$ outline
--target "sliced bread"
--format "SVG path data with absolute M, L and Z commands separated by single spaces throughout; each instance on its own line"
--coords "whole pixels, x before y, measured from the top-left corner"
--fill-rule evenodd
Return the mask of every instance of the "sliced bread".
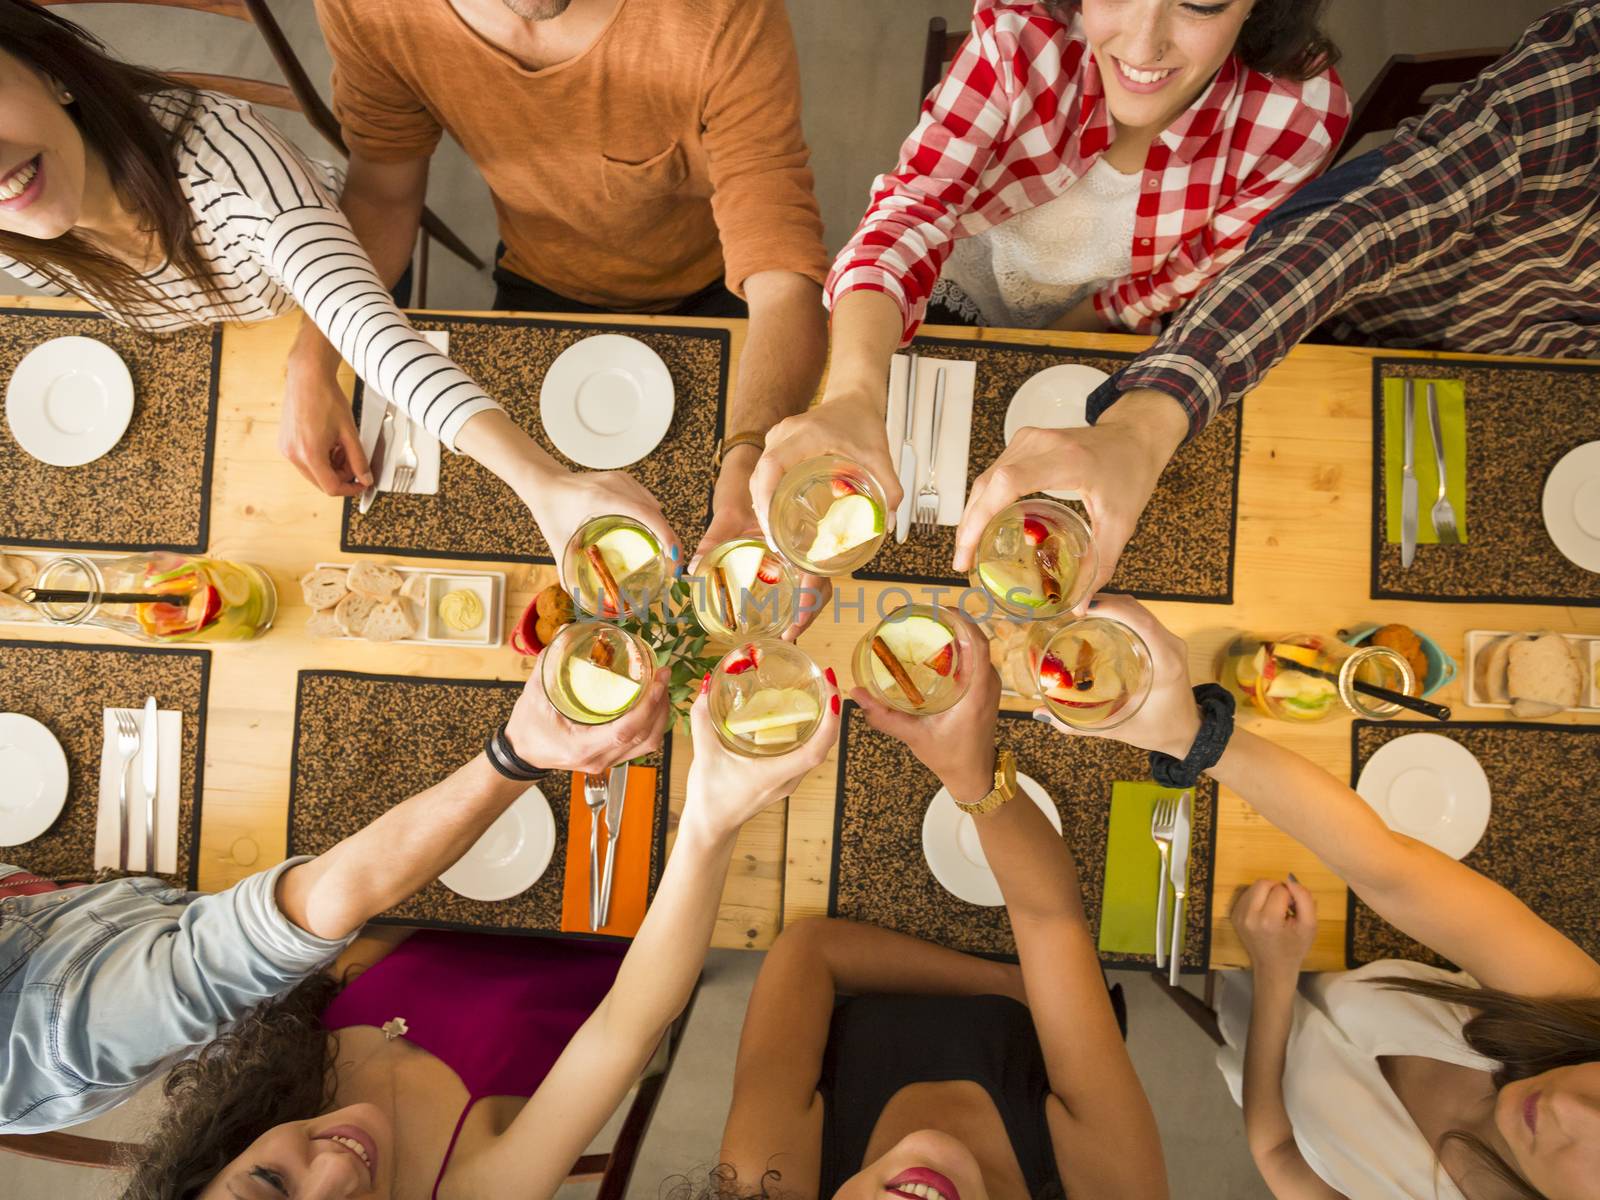
M 387 600 L 398 593 L 404 581 L 399 571 L 383 565 L 363 562 L 355 565 L 348 571 L 348 585 L 351 591 L 364 594 L 379 600 Z
M 1514 716 L 1536 718 L 1554 715 L 1578 704 L 1582 688 L 1582 670 L 1571 644 L 1561 635 L 1552 633 L 1518 640 L 1509 648 L 1506 681 Z
M 381 602 L 371 597 L 351 590 L 339 603 L 333 611 L 337 622 L 348 636 L 363 638 L 369 617 Z
M 418 630 L 417 622 L 412 613 L 412 606 L 409 601 L 397 597 L 380 603 L 367 617 L 364 636 L 370 641 L 387 642 L 414 637 Z
M 300 579 L 303 596 L 307 605 L 315 611 L 334 609 L 349 591 L 347 571 L 333 568 L 318 568 L 310 571 Z
M 306 625 L 306 631 L 309 636 L 323 638 L 336 638 L 344 635 L 344 630 L 333 608 L 313 612 Z
M 1523 635 L 1505 635 L 1479 648 L 1475 661 L 1475 680 L 1478 692 L 1483 701 L 1494 704 L 1509 704 L 1510 696 L 1507 687 L 1507 671 L 1509 652 L 1513 643 L 1523 639 Z

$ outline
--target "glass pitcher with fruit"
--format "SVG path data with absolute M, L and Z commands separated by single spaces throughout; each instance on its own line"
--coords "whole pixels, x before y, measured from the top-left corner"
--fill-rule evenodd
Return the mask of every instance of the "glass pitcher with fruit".
M 1352 647 L 1333 637 L 1311 634 L 1293 634 L 1274 639 L 1240 634 L 1224 649 L 1218 679 L 1241 703 L 1276 720 L 1294 723 L 1313 723 L 1349 713 L 1372 719 L 1389 719 L 1403 711 L 1395 705 L 1356 690 L 1357 681 L 1414 696 L 1420 695 L 1420 685 L 1405 657 L 1391 648 L 1376 646 Z
M 96 625 L 149 641 L 166 644 L 246 641 L 259 636 L 270 628 L 276 615 L 277 595 L 269 575 L 253 565 L 173 553 L 158 553 L 107 558 L 69 555 L 45 563 L 33 587 L 34 606 L 49 622 L 60 625 Z

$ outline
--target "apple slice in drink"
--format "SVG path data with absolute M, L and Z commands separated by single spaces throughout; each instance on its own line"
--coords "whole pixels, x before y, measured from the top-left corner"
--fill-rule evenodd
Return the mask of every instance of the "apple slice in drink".
M 941 622 L 928 617 L 915 614 L 898 621 L 887 621 L 879 627 L 878 634 L 906 671 L 913 684 L 924 697 L 928 696 L 940 678 L 952 673 L 954 654 L 954 634 Z M 872 668 L 875 681 L 881 690 L 888 693 L 896 688 L 896 682 L 891 672 L 876 658 L 872 658 Z
M 990 560 L 978 564 L 979 579 L 992 595 L 1006 602 L 1030 608 L 1039 608 L 1047 604 L 1042 573 L 1034 563 L 1011 560 Z
M 884 513 L 870 498 L 858 492 L 852 492 L 834 500 L 818 522 L 814 539 L 804 557 L 811 562 L 820 563 L 837 558 L 884 533 Z
M 752 590 L 760 574 L 763 561 L 769 553 L 763 545 L 741 545 L 729 551 L 720 561 L 735 597 Z
M 798 741 L 800 726 L 797 724 L 769 729 L 759 730 L 752 734 L 750 739 L 755 745 L 762 746 L 784 745 Z
M 753 693 L 745 703 L 725 718 L 724 725 L 730 735 L 755 741 L 758 734 L 772 735 L 773 731 L 790 729 L 797 735 L 799 729 L 813 723 L 821 713 L 817 699 L 806 691 L 792 688 L 764 688 Z
M 626 527 L 619 527 L 602 534 L 593 544 L 599 550 L 614 578 L 620 585 L 627 577 L 651 562 L 660 553 L 653 541 L 638 530 Z
M 586 659 L 575 658 L 568 665 L 568 678 L 573 697 L 584 709 L 601 716 L 613 716 L 626 711 L 634 702 L 641 690 L 642 685 L 626 676 L 596 665 Z

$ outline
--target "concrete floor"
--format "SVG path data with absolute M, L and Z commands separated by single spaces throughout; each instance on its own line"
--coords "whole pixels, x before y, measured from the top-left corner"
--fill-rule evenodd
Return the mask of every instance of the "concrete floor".
M 929 17 L 942 14 L 954 28 L 966 27 L 970 0 L 790 0 L 806 88 L 805 118 L 830 247 L 837 248 L 856 225 L 872 176 L 889 166 L 915 115 L 924 31 Z M 1140 974 L 1125 976 L 1130 1006 L 1130 1047 L 1160 1120 L 1174 1194 L 1189 1200 L 1251 1200 L 1269 1195 L 1255 1173 L 1244 1145 L 1241 1122 L 1212 1063 L 1211 1044 Z M 714 954 L 678 1066 L 666 1090 L 630 1190 L 630 1200 L 656 1200 L 669 1177 L 714 1166 L 743 1009 L 761 956 L 721 951 Z M 1352 94 L 1359 94 L 1389 54 L 1508 44 L 1548 3 L 1544 0 L 1335 0 L 1329 22 L 1346 55 L 1341 69 Z M 220 18 L 105 4 L 71 11 L 125 57 L 164 67 L 273 79 L 271 61 L 248 28 Z M 429 203 L 487 259 L 495 243 L 492 212 L 482 181 L 448 138 L 433 161 Z M 0 1195 L 12 1200 L 47 1196 L 60 1200 L 115 1194 L 115 1180 L 107 1176 L 0 1157 Z M 450 308 L 486 308 L 493 290 L 487 277 L 437 253 L 430 304 Z M 330 64 L 316 29 L 311 0 L 278 0 L 274 8 L 313 79 L 325 82 Z M 131 1137 L 151 1109 L 148 1095 L 86 1129 L 110 1137 Z M 282 126 L 312 154 L 328 151 L 298 117 L 278 113 Z M 0 275 L 0 291 L 24 291 Z M 577 1200 L 593 1187 L 569 1189 Z

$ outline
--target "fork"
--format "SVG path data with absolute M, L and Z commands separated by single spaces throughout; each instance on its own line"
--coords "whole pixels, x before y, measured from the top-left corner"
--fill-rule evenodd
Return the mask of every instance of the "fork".
M 1430 517 L 1440 544 L 1454 545 L 1460 542 L 1456 517 L 1447 496 L 1447 479 L 1445 455 L 1443 447 L 1440 414 L 1435 385 L 1430 382 L 1426 384 L 1426 398 L 1430 430 L 1434 448 L 1439 479 L 1437 499 L 1431 510 Z
M 1151 836 L 1157 847 L 1161 861 L 1160 874 L 1158 880 L 1158 901 L 1155 956 L 1157 968 L 1165 966 L 1167 939 L 1167 888 L 1170 865 L 1170 857 L 1178 812 L 1178 802 L 1176 798 L 1166 798 L 1157 801 L 1152 809 Z
M 936 484 L 937 453 L 941 429 L 947 373 L 946 368 L 941 367 L 936 371 L 930 444 L 928 480 L 918 493 L 914 528 L 927 532 L 932 532 L 937 523 L 939 504 L 939 495 Z
M 413 445 L 413 423 L 409 416 L 404 416 L 405 424 L 403 441 L 401 445 L 391 483 L 391 492 L 405 494 L 411 493 L 419 463 L 419 459 Z
M 608 797 L 607 778 L 585 773 L 584 780 L 585 802 L 589 810 L 591 818 L 589 881 L 590 895 L 590 929 L 594 931 L 600 929 L 601 881 L 599 857 L 600 851 L 600 829 Z
M 117 709 L 114 713 L 117 738 L 117 748 L 121 763 L 119 773 L 119 817 L 120 823 L 119 846 L 119 868 L 127 871 L 129 862 L 129 820 L 128 777 L 132 761 L 139 752 L 141 744 L 139 728 L 132 714 L 125 710 Z

